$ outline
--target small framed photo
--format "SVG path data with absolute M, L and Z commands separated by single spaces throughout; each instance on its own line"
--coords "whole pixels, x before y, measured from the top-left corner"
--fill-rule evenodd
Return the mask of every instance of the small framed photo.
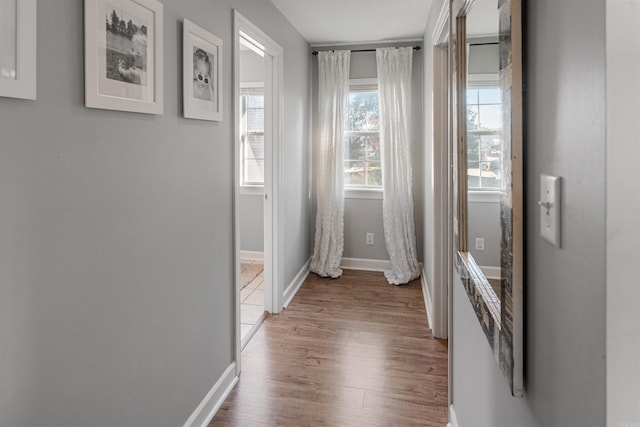
M 163 114 L 163 6 L 158 0 L 85 0 L 85 103 L 86 107 L 154 114 Z
M 222 59 L 223 45 L 222 40 L 186 19 L 184 23 L 183 44 L 183 85 L 184 117 L 189 118 L 214 121 L 222 121 L 223 116 L 222 111 L 223 100 L 222 91 Z
M 37 9 L 36 0 L 0 0 L 0 96 L 36 100 L 36 71 L 37 39 L 36 35 Z

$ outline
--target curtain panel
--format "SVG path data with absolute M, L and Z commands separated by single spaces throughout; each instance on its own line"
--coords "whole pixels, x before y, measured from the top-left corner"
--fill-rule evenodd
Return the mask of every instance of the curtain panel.
M 344 129 L 346 120 L 349 89 L 350 50 L 318 53 L 319 75 L 319 134 L 318 159 L 316 175 L 317 211 L 314 250 L 311 263 L 311 271 L 323 277 L 339 278 L 342 274 L 340 266 L 344 248 L 344 218 L 343 147 Z

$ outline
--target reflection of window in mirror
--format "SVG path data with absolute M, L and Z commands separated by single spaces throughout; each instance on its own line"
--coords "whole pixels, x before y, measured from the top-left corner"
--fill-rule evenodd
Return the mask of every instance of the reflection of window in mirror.
M 498 44 L 494 42 L 468 43 L 467 115 L 467 165 L 468 187 L 469 191 L 483 191 L 490 190 L 497 191 L 501 188 L 502 152 L 501 136 L 502 122 L 501 94 L 498 79 Z

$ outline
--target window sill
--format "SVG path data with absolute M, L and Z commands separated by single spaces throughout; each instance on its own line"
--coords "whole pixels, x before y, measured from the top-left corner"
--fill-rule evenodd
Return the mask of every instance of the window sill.
M 344 193 L 345 199 L 360 199 L 379 200 L 383 200 L 383 192 L 382 188 L 345 188 Z
M 264 195 L 264 186 L 258 185 L 241 185 L 240 188 L 240 194 L 243 195 L 256 196 L 260 196 Z
M 502 192 L 498 191 L 491 191 L 473 190 L 468 191 L 468 202 L 473 203 L 500 203 L 501 195 L 502 197 Z

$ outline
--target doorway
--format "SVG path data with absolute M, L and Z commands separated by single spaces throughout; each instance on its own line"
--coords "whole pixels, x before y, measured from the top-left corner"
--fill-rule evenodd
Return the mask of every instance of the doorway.
M 283 49 L 257 27 L 239 13 L 234 11 L 234 146 L 235 176 L 234 182 L 235 254 L 235 318 L 236 362 L 239 373 L 241 351 L 261 325 L 266 316 L 279 313 L 282 307 L 282 290 L 279 286 L 282 268 L 282 227 L 280 223 L 280 152 L 282 107 Z

